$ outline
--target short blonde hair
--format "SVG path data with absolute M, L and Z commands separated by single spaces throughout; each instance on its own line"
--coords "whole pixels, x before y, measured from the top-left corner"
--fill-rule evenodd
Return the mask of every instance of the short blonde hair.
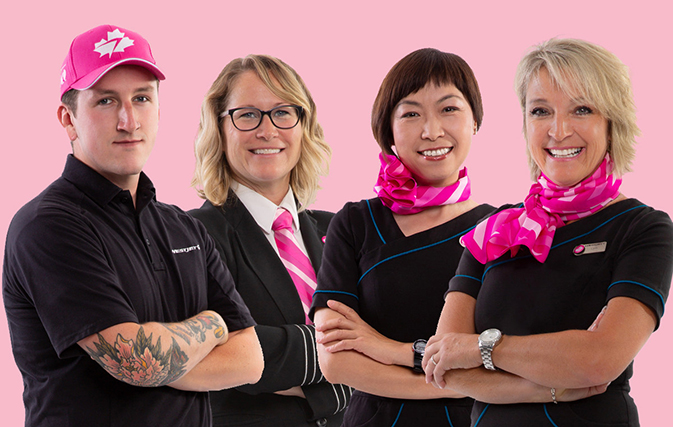
M 608 149 L 615 164 L 615 174 L 621 176 L 631 170 L 630 166 L 635 156 L 635 137 L 641 135 L 636 122 L 636 111 L 628 69 L 615 55 L 602 47 L 586 41 L 575 39 L 557 39 L 553 38 L 534 47 L 519 63 L 515 79 L 515 89 L 520 101 L 524 118 L 524 134 L 526 138 L 526 95 L 529 83 L 543 68 L 547 70 L 553 82 L 569 96 L 584 98 L 608 120 Z M 534 161 L 527 146 L 528 160 L 532 179 L 536 180 L 540 173 L 540 169 Z
M 300 210 L 306 207 L 314 201 L 318 190 L 320 177 L 328 174 L 331 149 L 324 140 L 323 129 L 317 121 L 316 106 L 303 80 L 292 68 L 279 59 L 266 55 L 249 55 L 244 58 L 236 58 L 226 65 L 214 82 L 203 100 L 198 134 L 195 143 L 196 166 L 192 183 L 200 197 L 207 199 L 215 206 L 222 206 L 226 201 L 233 178 L 224 150 L 226 141 L 223 133 L 221 113 L 225 111 L 229 97 L 238 77 L 246 71 L 253 71 L 274 95 L 289 103 L 301 106 L 303 110 L 301 121 L 302 133 L 300 158 L 290 174 L 290 185 L 300 204 Z

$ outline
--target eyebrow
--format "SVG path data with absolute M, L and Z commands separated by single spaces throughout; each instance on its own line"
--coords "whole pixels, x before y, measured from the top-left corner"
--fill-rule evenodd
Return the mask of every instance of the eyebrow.
M 261 111 L 263 111 L 264 110 L 251 104 L 244 104 L 238 107 L 233 107 L 229 109 L 252 108 L 257 109 Z M 295 106 L 296 104 L 289 103 L 284 101 L 283 101 L 272 105 L 275 105 L 270 109 L 277 108 L 283 106 Z M 230 109 L 225 110 L 227 111 Z
M 455 94 L 451 94 L 444 96 L 435 102 L 437 103 L 435 104 L 439 104 L 447 100 L 447 99 L 454 98 L 462 99 L 463 98 L 459 95 Z M 398 103 L 396 107 L 397 107 L 401 105 L 409 105 L 418 106 L 422 105 L 418 102 L 409 100 L 403 100 Z
M 93 89 L 94 92 L 98 95 L 114 95 L 118 94 L 118 92 L 114 90 L 110 89 Z M 157 89 L 151 85 L 141 87 L 137 88 L 133 91 L 134 94 L 150 92 Z
M 443 102 L 451 98 L 457 98 L 461 99 L 463 98 L 459 95 L 455 94 L 450 94 L 443 97 L 436 102 L 438 104 Z
M 581 105 L 587 104 L 588 105 L 595 105 L 584 97 L 579 97 L 577 98 L 572 98 L 571 100 L 574 104 Z M 548 103 L 549 101 L 545 98 L 534 98 L 536 99 L 528 100 L 526 102 L 527 104 L 542 103 Z

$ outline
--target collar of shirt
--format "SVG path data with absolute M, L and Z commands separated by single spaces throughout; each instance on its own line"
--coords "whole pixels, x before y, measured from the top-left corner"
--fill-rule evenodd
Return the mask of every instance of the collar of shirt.
M 86 195 L 98 204 L 103 207 L 110 203 L 118 196 L 123 197 L 121 193 L 125 192 L 130 198 L 130 193 L 117 186 L 71 154 L 69 154 L 67 158 L 62 177 L 73 184 Z M 142 171 L 140 174 L 136 196 L 137 211 L 139 212 L 151 201 L 156 199 L 156 193 L 152 182 Z
M 278 206 L 262 195 L 240 183 L 234 181 L 232 188 L 235 194 L 248 210 L 258 224 L 266 235 L 271 235 L 273 232 L 272 227 L 276 212 L 279 207 L 287 209 L 293 217 L 293 229 L 295 233 L 299 231 L 299 222 L 295 198 L 291 186 L 279 206 Z

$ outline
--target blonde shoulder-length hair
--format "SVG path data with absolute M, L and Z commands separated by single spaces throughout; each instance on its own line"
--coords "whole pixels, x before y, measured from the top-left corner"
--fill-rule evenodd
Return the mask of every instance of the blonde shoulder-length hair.
M 621 176 L 631 170 L 630 166 L 635 156 L 635 137 L 641 135 L 636 122 L 636 111 L 628 69 L 614 54 L 602 47 L 584 40 L 572 39 L 558 39 L 554 38 L 534 47 L 519 63 L 515 79 L 515 89 L 520 102 L 524 118 L 524 135 L 527 140 L 526 129 L 526 95 L 529 82 L 538 75 L 540 69 L 545 68 L 555 84 L 569 96 L 575 98 L 583 98 L 601 113 L 608 121 L 608 149 L 615 164 L 614 174 Z M 536 180 L 540 173 L 540 169 L 534 161 L 527 146 L 528 161 L 532 179 Z
M 290 174 L 290 185 L 303 210 L 315 200 L 319 185 L 320 177 L 328 174 L 331 149 L 324 140 L 323 130 L 317 120 L 316 106 L 303 80 L 291 67 L 279 59 L 266 55 L 249 55 L 244 58 L 236 58 L 226 65 L 214 82 L 203 100 L 198 134 L 195 141 L 195 149 L 196 165 L 192 185 L 201 197 L 208 200 L 217 207 L 225 203 L 234 177 L 224 151 L 226 142 L 223 131 L 221 113 L 225 111 L 230 94 L 238 76 L 247 71 L 254 71 L 272 93 L 288 103 L 301 106 L 303 110 L 301 121 L 302 134 L 300 158 Z

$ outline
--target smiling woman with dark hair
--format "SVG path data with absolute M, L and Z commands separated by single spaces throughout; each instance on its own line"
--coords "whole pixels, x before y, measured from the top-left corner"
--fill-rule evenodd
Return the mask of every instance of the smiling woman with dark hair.
M 393 67 L 383 81 L 372 110 L 372 130 L 381 148 L 381 169 L 375 189 L 378 198 L 348 204 L 335 216 L 328 233 L 314 304 L 320 364 L 326 377 L 331 381 L 347 384 L 357 389 L 344 418 L 344 426 L 401 426 L 437 425 L 468 426 L 472 400 L 450 390 L 439 390 L 425 383 L 420 366 L 425 340 L 432 335 L 441 310 L 446 284 L 453 275 L 462 250 L 457 238 L 493 209 L 487 205 L 477 205 L 471 198 L 470 182 L 463 164 L 469 152 L 472 140 L 482 121 L 481 95 L 474 74 L 466 62 L 456 55 L 432 49 L 421 49 L 406 56 Z

